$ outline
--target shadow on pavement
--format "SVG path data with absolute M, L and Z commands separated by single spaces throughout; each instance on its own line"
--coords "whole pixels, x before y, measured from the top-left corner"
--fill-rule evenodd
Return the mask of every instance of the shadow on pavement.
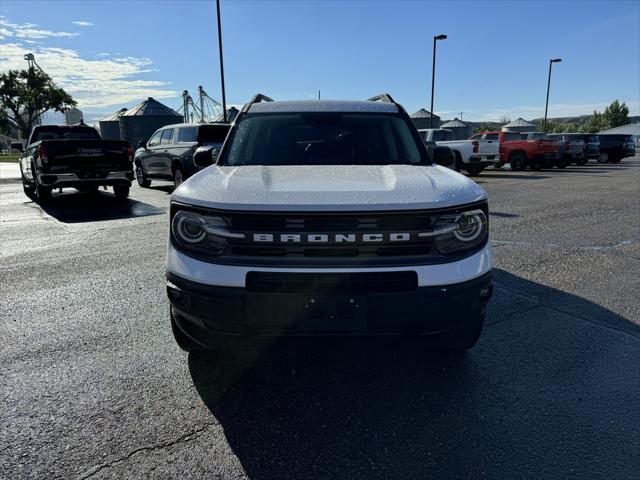
M 550 177 L 542 175 L 536 175 L 508 173 L 503 173 L 499 170 L 494 170 L 488 171 L 484 170 L 478 177 L 473 178 L 476 183 L 481 183 L 477 180 L 482 180 L 482 178 L 512 179 L 531 180 L 540 180 L 545 179 Z
M 339 342 L 290 345 L 282 342 L 241 354 L 216 356 L 189 354 L 189 366 L 195 388 L 225 432 L 226 438 L 250 478 L 270 479 L 293 478 L 400 478 L 629 478 L 640 470 L 640 435 L 636 427 L 640 424 L 639 389 L 640 327 L 594 303 L 499 270 L 495 272 L 496 292 L 483 337 L 473 350 L 459 357 L 438 357 L 427 354 L 416 345 L 398 340 L 385 342 Z
M 155 206 L 129 198 L 125 200 L 117 200 L 111 191 L 101 191 L 94 193 L 84 193 L 68 190 L 60 194 L 55 191 L 50 201 L 40 207 L 49 215 L 64 223 L 95 222 L 162 214 L 166 211 Z

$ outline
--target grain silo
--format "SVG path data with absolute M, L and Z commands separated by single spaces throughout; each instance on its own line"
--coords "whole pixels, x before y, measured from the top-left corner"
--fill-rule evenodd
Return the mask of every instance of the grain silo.
M 460 120 L 456 118 L 441 125 L 440 128 L 451 130 L 453 132 L 455 140 L 463 140 L 467 139 L 473 134 L 472 127 L 467 125 Z
M 122 108 L 103 119 L 98 122 L 98 128 L 100 132 L 101 137 L 106 140 L 120 140 L 120 128 L 119 119 L 122 114 L 128 110 L 126 108 Z
M 432 114 L 423 108 L 415 112 L 410 116 L 413 122 L 417 129 L 440 128 L 440 119 L 437 115 L 433 115 L 433 125 L 431 125 L 431 118 Z
M 133 107 L 120 115 L 119 119 L 120 133 L 120 139 L 128 141 L 135 149 L 141 141 L 147 141 L 156 130 L 166 125 L 181 123 L 184 121 L 183 116 L 166 106 L 150 97 L 147 100 Z
M 507 124 L 502 127 L 502 131 L 507 132 L 534 132 L 536 129 L 536 125 L 529 122 L 521 118 L 519 118 Z

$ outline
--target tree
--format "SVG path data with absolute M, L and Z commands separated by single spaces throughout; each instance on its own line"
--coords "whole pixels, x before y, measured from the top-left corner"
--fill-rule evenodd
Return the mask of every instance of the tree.
M 621 106 L 617 99 L 608 106 L 602 114 L 605 122 L 608 126 L 605 128 L 613 128 L 618 126 L 625 125 L 629 123 L 629 117 L 628 119 L 629 110 L 624 101 Z
M 582 129 L 583 133 L 595 133 L 602 130 L 609 128 L 602 114 L 596 111 L 594 111 L 592 116 L 589 117 L 585 123 Z
M 77 104 L 62 88 L 56 86 L 50 77 L 42 70 L 31 67 L 26 70 L 10 70 L 6 73 L 0 74 L 0 108 L 6 112 L 6 117 L 17 126 L 22 134 L 23 138 L 27 138 L 34 124 L 41 115 L 49 110 L 61 112 Z

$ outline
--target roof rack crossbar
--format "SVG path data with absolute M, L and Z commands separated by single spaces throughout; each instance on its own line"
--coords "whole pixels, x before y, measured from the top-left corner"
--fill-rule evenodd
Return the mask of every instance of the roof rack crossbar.
M 382 93 L 382 94 L 377 95 L 368 99 L 367 100 L 367 101 L 371 101 L 376 102 L 376 101 L 396 104 L 395 100 L 392 98 L 390 94 L 386 93 Z

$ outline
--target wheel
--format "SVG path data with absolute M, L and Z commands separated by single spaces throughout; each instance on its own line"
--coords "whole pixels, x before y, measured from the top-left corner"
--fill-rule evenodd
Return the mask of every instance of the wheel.
M 31 199 L 34 199 L 35 195 L 35 185 L 32 183 L 28 183 L 24 177 L 25 176 L 21 175 L 23 190 L 26 196 Z
M 121 200 L 126 200 L 129 195 L 130 191 L 130 187 L 127 185 L 115 185 L 113 188 L 116 199 Z
M 52 191 L 51 187 L 42 186 L 35 181 L 35 196 L 39 204 L 46 204 L 50 200 L 52 195 Z
M 481 165 L 466 165 L 465 164 L 464 169 L 470 176 L 476 176 L 480 174 L 483 170 L 485 168 Z
M 140 163 L 137 163 L 135 172 L 136 174 L 136 178 L 139 186 L 143 188 L 147 188 L 151 186 L 151 181 L 147 179 L 141 166 Z
M 203 351 L 202 347 L 192 340 L 178 327 L 172 313 L 170 316 L 171 327 L 175 342 L 176 342 L 180 349 L 186 352 L 190 352 Z
M 510 162 L 511 169 L 515 171 L 525 171 L 527 164 L 527 160 L 524 154 L 520 153 L 516 153 L 511 157 Z
M 603 164 L 608 163 L 609 159 L 609 157 L 607 153 L 603 152 L 602 151 L 597 159 L 597 161 L 598 163 Z
M 175 188 L 179 187 L 183 182 L 185 180 L 184 173 L 182 169 L 179 165 L 176 165 L 173 169 L 173 179 Z

